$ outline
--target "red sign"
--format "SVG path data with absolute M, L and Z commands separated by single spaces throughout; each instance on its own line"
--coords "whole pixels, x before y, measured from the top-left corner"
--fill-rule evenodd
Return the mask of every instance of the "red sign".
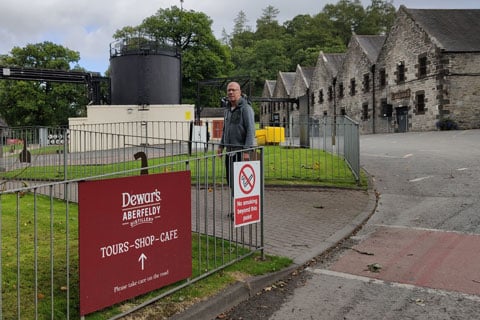
M 260 180 L 256 177 L 260 177 L 260 161 L 248 161 L 244 162 L 234 162 L 234 175 L 236 179 L 236 183 L 234 186 L 234 226 L 238 227 L 253 223 L 260 222 Z
M 235 198 L 235 216 L 234 220 L 235 226 L 239 226 L 248 224 L 260 221 L 260 196 L 250 196 L 252 197 Z
M 84 315 L 136 296 L 165 286 L 191 276 L 192 268 L 191 245 L 191 206 L 190 171 L 94 181 L 79 182 L 79 250 L 80 284 L 80 315 Z

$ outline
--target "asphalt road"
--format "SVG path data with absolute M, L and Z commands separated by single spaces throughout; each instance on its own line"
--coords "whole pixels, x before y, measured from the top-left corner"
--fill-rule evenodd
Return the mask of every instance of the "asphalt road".
M 370 173 L 379 196 L 379 202 L 375 213 L 364 227 L 353 237 L 342 244 L 339 250 L 321 259 L 303 271 L 275 285 L 226 314 L 224 319 L 468 319 L 479 319 L 480 310 L 480 241 L 480 130 L 452 131 L 367 135 L 361 137 L 361 165 Z

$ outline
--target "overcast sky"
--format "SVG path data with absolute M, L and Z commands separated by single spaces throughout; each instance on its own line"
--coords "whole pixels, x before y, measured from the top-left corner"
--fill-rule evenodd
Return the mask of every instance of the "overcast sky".
M 137 26 L 147 17 L 154 15 L 161 8 L 169 8 L 175 5 L 181 7 L 180 0 L 71 0 L 0 0 L 0 54 L 9 54 L 11 49 L 16 46 L 21 47 L 46 41 L 50 41 L 79 52 L 81 57 L 80 66 L 89 70 L 103 73 L 108 69 L 109 61 L 109 45 L 113 40 L 113 35 L 115 31 L 126 26 Z M 322 10 L 325 4 L 338 2 L 325 0 L 246 0 L 241 3 L 242 7 L 234 5 L 234 1 L 205 0 L 183 0 L 183 6 L 184 10 L 192 10 L 204 13 L 213 20 L 212 30 L 219 39 L 224 28 L 227 33 L 232 32 L 233 20 L 242 9 L 245 13 L 249 24 L 254 28 L 256 20 L 262 15 L 262 10 L 271 4 L 279 10 L 278 21 L 282 23 L 300 14 L 316 14 Z M 453 8 L 457 9 L 472 8 L 480 9 L 480 3 L 472 0 L 394 0 L 393 4 L 398 8 L 402 4 L 410 8 Z M 372 2 L 369 0 L 361 0 L 365 8 Z

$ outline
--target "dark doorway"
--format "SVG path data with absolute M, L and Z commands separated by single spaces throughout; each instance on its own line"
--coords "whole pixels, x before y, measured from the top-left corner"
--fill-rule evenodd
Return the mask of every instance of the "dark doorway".
M 408 107 L 400 107 L 396 108 L 396 115 L 398 127 L 398 132 L 407 132 L 408 130 Z

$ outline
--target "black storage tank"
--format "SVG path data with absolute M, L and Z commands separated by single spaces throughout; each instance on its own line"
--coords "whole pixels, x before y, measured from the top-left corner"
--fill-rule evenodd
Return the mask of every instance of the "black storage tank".
M 144 105 L 167 104 L 181 104 L 181 59 L 180 55 L 176 49 L 172 47 L 159 47 L 155 44 L 150 42 L 139 45 L 126 45 L 125 42 L 118 42 L 110 46 L 110 69 L 112 105 Z

